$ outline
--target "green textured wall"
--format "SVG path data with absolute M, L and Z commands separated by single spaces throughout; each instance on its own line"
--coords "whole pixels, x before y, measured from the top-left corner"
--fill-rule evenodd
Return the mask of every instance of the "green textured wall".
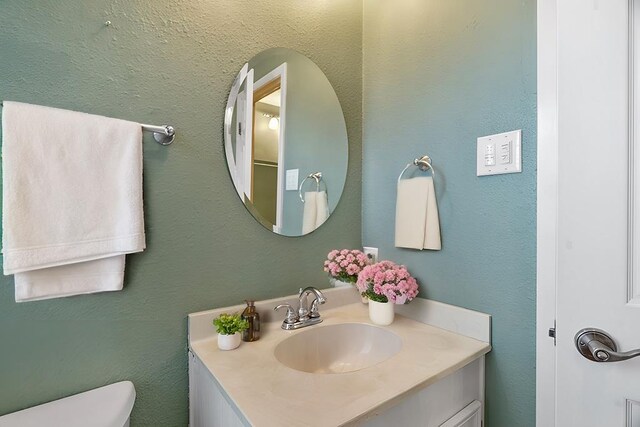
M 331 247 L 360 247 L 362 2 L 354 0 L 304 2 L 297 0 L 262 1 L 212 0 L 168 1 L 91 0 L 29 1 L 0 1 L 0 98 L 60 107 L 154 124 L 170 123 L 177 127 L 178 137 L 170 148 L 159 147 L 148 135 L 145 139 L 145 208 L 147 251 L 128 257 L 124 292 L 15 304 L 12 277 L 0 278 L 0 415 L 12 411 L 119 380 L 131 379 L 139 394 L 133 414 L 134 426 L 179 426 L 187 424 L 186 313 L 239 303 L 245 297 L 262 299 L 295 292 L 299 286 L 327 283 L 320 264 Z M 222 143 L 223 112 L 231 82 L 242 65 L 261 50 L 278 46 L 296 49 L 316 62 L 333 84 L 344 111 L 350 140 L 349 173 L 342 201 L 327 223 L 308 237 L 294 238 L 273 235 L 256 222 L 241 204 L 227 174 Z
M 421 296 L 489 313 L 493 316 L 493 350 L 486 360 L 486 420 L 489 427 L 535 426 L 535 269 L 536 85 L 536 5 L 534 0 L 397 0 L 366 0 L 364 4 L 363 108 L 364 112 L 363 165 L 363 244 L 380 247 L 380 256 L 406 264 L 422 285 Z M 411 159 L 429 153 L 437 170 L 436 183 L 444 249 L 439 252 L 402 250 L 394 248 L 394 226 L 396 182 L 399 173 Z M 476 137 L 513 130 L 523 129 L 523 173 L 476 178 Z

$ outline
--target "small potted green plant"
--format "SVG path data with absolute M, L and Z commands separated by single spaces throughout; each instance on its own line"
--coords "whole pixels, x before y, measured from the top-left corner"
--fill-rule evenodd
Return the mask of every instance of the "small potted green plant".
M 236 313 L 232 314 L 222 314 L 212 321 L 218 333 L 218 347 L 222 350 L 232 350 L 238 347 L 241 341 L 241 333 L 249 327 L 248 321 L 242 318 L 240 314 Z

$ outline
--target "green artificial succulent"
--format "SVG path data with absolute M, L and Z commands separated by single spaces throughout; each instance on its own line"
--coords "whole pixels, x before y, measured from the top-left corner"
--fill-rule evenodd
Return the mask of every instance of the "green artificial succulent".
M 217 318 L 212 321 L 218 333 L 224 335 L 232 335 L 238 332 L 241 332 L 249 328 L 249 324 L 247 320 L 241 318 L 240 314 L 234 313 L 236 314 L 222 314 Z

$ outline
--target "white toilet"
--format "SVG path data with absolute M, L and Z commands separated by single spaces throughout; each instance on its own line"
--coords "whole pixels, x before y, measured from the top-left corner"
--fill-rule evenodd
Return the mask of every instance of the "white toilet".
M 123 381 L 37 406 L 23 410 L 0 417 L 0 427 L 128 427 L 130 414 L 133 407 L 136 395 L 134 385 L 129 381 Z

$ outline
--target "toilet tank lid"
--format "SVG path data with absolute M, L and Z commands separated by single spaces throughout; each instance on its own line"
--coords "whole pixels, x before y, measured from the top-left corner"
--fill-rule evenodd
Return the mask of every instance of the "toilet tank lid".
M 134 385 L 129 381 L 123 381 L 57 400 L 0 417 L 0 427 L 38 427 L 47 426 L 84 427 L 123 427 L 130 415 L 136 396 Z

